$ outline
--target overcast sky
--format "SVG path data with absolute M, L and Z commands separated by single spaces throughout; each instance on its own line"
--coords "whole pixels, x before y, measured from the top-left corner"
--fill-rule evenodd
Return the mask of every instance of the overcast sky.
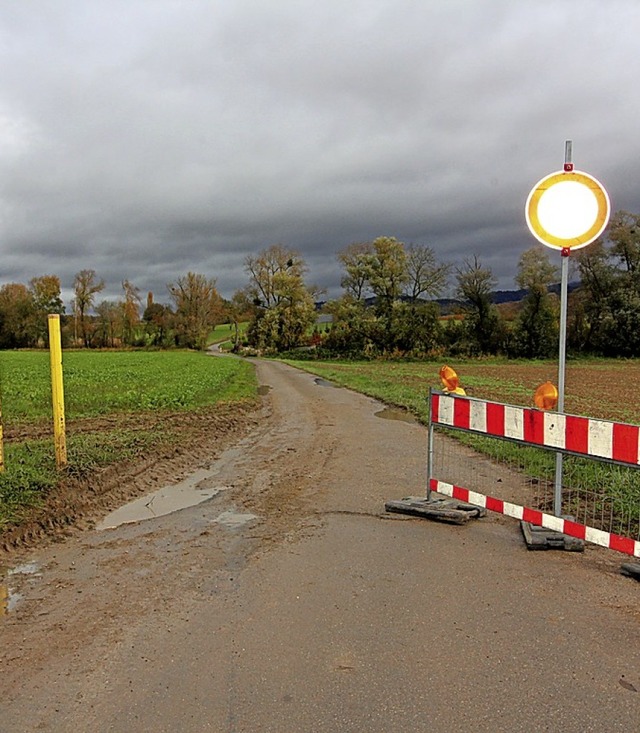
M 640 0 L 131 0 L 18 0 L 0 4 L 0 285 L 46 274 L 58 274 L 68 303 L 75 273 L 90 267 L 108 284 L 101 298 L 118 298 L 125 278 L 160 301 L 168 301 L 166 285 L 191 270 L 215 279 L 224 298 L 247 283 L 244 258 L 277 243 L 299 251 L 309 266 L 308 282 L 326 288 L 328 297 L 340 295 L 337 253 L 350 243 L 389 234 L 405 242 L 431 246 L 440 260 L 458 264 L 474 253 L 495 272 L 501 288 L 513 288 L 519 255 L 535 243 L 525 224 L 524 207 L 528 193 L 540 178 L 563 167 L 565 139 L 573 140 L 574 165 L 599 179 L 609 191 L 613 210 L 640 211 Z

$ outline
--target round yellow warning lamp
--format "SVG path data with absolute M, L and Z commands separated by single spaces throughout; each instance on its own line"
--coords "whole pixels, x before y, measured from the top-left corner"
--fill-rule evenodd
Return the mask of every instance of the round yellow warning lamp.
M 439 374 L 442 385 L 446 391 L 455 391 L 459 386 L 459 377 L 454 369 L 446 365 L 441 367 Z
M 558 401 L 558 390 L 549 380 L 536 389 L 534 396 L 534 402 L 536 407 L 545 410 L 550 410 L 554 409 Z
M 601 235 L 609 221 L 610 205 L 608 194 L 602 185 L 593 177 L 583 172 L 572 170 L 553 173 L 540 180 L 531 191 L 527 200 L 525 210 L 527 225 L 534 236 L 545 245 L 559 249 L 578 249 L 591 243 Z

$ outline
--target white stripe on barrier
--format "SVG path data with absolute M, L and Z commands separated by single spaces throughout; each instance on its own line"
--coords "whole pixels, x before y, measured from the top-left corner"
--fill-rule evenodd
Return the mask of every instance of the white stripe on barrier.
M 504 435 L 508 438 L 518 440 L 524 440 L 523 409 L 513 406 L 505 405 L 504 410 Z
M 589 445 L 589 454 L 606 458 L 611 458 L 613 451 L 613 423 L 596 420 L 589 420 L 588 435 Z
M 545 446 L 562 449 L 565 447 L 566 422 L 566 418 L 564 414 L 544 412 L 544 442 Z
M 451 397 L 441 396 L 439 400 L 438 413 L 438 421 L 447 425 L 454 425 L 454 399 Z
M 470 401 L 470 416 L 469 426 L 471 430 L 487 433 L 486 403 L 478 401 Z

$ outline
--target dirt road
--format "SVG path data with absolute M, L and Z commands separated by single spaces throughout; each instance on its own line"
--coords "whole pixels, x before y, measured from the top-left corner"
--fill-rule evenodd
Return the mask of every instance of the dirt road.
M 640 731 L 640 584 L 617 574 L 620 558 L 593 547 L 583 554 L 526 552 L 516 523 L 494 515 L 460 528 L 384 513 L 384 500 L 424 493 L 425 428 L 381 417 L 381 404 L 277 363 L 257 362 L 266 407 L 253 430 L 198 474 L 201 488 L 221 490 L 213 499 L 179 512 L 110 530 L 88 530 L 22 557 L 21 599 L 0 623 L 2 658 L 0 667 L 1 731 L 143 732 L 403 733 L 432 732 Z

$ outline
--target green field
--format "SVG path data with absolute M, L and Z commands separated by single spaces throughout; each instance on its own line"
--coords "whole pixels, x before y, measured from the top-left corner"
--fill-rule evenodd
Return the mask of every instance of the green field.
M 253 366 L 239 359 L 215 358 L 199 352 L 70 351 L 63 354 L 66 423 L 106 417 L 169 413 L 210 409 L 216 405 L 255 400 L 258 391 Z M 57 483 L 60 477 L 56 470 L 52 438 L 42 438 L 43 430 L 52 419 L 49 354 L 41 351 L 0 351 L 0 390 L 5 441 L 5 471 L 0 474 L 0 526 L 20 518 L 23 506 L 38 503 L 44 491 Z M 96 468 L 144 454 L 145 450 L 171 440 L 171 422 L 154 421 L 154 428 L 132 430 L 119 427 L 116 419 L 112 428 L 70 432 L 67 438 L 68 462 L 67 474 L 82 475 Z

